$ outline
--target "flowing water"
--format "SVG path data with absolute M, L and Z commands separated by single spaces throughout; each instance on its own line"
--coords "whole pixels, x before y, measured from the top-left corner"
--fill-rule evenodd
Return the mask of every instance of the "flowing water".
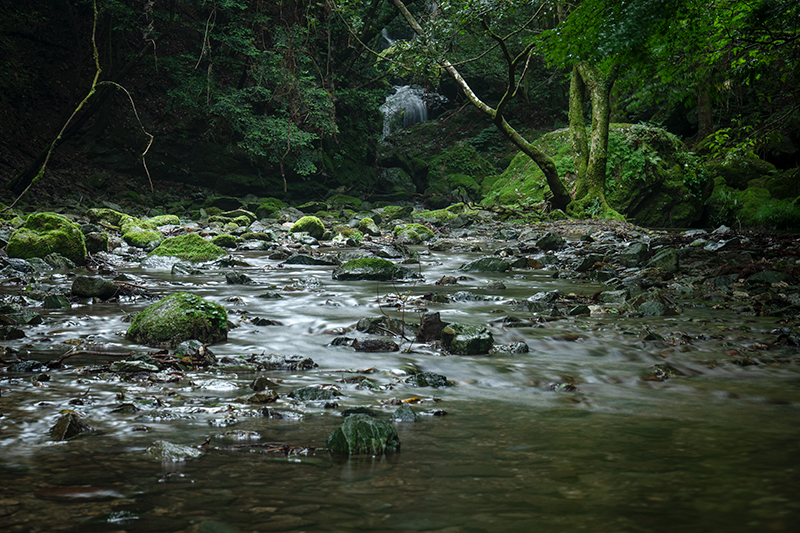
M 161 380 L 131 379 L 91 369 L 114 358 L 89 354 L 69 358 L 64 369 L 48 371 L 50 381 L 33 382 L 30 374 L 0 375 L 0 531 L 582 531 L 797 531 L 800 524 L 800 376 L 794 347 L 769 351 L 773 363 L 748 366 L 731 365 L 731 353 L 774 341 L 778 319 L 742 317 L 728 311 L 688 306 L 679 316 L 647 320 L 606 315 L 538 321 L 521 328 L 504 327 L 503 317 L 530 318 L 508 303 L 547 289 L 587 296 L 604 287 L 558 279 L 543 271 L 472 275 L 457 286 L 433 286 L 433 282 L 477 255 L 464 253 L 433 253 L 422 256 L 423 283 L 400 285 L 333 281 L 328 267 L 295 267 L 268 260 L 263 252 L 235 253 L 250 266 L 237 268 L 258 282 L 255 286 L 227 285 L 223 270 L 209 270 L 201 276 L 173 276 L 167 268 L 142 269 L 135 261 L 120 268 L 159 295 L 185 290 L 224 305 L 237 328 L 230 330 L 228 342 L 211 347 L 218 358 L 274 353 L 310 357 L 320 366 L 310 371 L 253 373 L 241 365 L 161 375 Z M 422 345 L 396 353 L 363 353 L 331 343 L 360 318 L 380 315 L 379 297 L 461 290 L 498 298 L 428 306 L 446 321 L 490 324 L 496 343 L 526 342 L 530 353 L 470 357 L 442 356 Z M 42 311 L 45 323 L 26 328 L 26 338 L 14 342 L 26 356 L 46 362 L 69 350 L 71 339 L 81 339 L 85 350 L 115 352 L 143 349 L 124 340 L 125 316 L 146 306 L 147 300 L 81 305 L 66 311 Z M 332 457 L 324 448 L 327 435 L 340 425 L 342 409 L 366 405 L 388 415 L 397 408 L 393 399 L 415 399 L 416 423 L 397 423 L 402 451 L 386 457 Z M 275 380 L 281 399 L 270 407 L 286 416 L 282 419 L 266 418 L 241 401 L 257 374 Z M 157 440 L 198 447 L 211 438 L 202 458 L 163 464 L 143 454 Z M 344 393 L 333 410 L 318 404 L 294 404 L 285 394 L 298 386 L 334 384 Z M 64 409 L 77 411 L 94 432 L 66 442 L 51 442 L 47 432 Z M 446 376 L 455 386 L 437 389 L 407 386 L 401 369 L 408 364 Z M 643 380 L 665 361 L 685 375 L 662 381 Z M 381 386 L 373 391 L 342 382 L 357 369 Z M 290 455 L 268 452 L 267 441 L 300 447 Z M 70 278 L 56 273 L 43 282 L 62 287 Z M 257 297 L 273 286 L 284 296 L 278 300 Z M 254 326 L 252 317 L 274 319 L 280 325 Z M 673 342 L 643 341 L 654 330 Z M 503 280 L 506 290 L 486 290 L 490 280 Z M 134 403 L 138 412 L 114 412 L 122 403 Z M 408 309 L 405 319 L 418 322 L 417 310 Z

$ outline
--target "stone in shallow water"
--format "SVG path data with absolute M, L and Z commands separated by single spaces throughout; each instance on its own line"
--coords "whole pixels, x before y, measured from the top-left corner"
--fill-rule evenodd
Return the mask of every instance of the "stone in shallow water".
M 202 455 L 202 451 L 196 448 L 172 443 L 163 440 L 154 442 L 145 452 L 145 455 L 151 458 L 164 461 L 178 462 L 199 457 Z
M 310 386 L 297 389 L 289 393 L 288 396 L 299 401 L 308 401 L 331 400 L 341 396 L 341 394 L 338 390 L 329 388 L 324 388 L 316 386 Z
M 403 403 L 392 415 L 392 420 L 398 422 L 416 422 L 416 415 L 411 407 L 407 403 Z
M 377 455 L 397 451 L 400 446 L 399 438 L 394 427 L 386 421 L 376 419 L 365 414 L 356 414 L 346 418 L 340 427 L 328 436 L 326 443 L 328 449 L 333 452 L 352 454 L 366 454 Z
M 69 411 L 60 417 L 56 423 L 50 428 L 50 435 L 52 439 L 57 441 L 68 440 L 78 436 L 91 430 L 89 426 L 81 422 L 79 417 L 75 412 Z
M 488 354 L 492 349 L 494 340 L 491 332 L 484 326 L 478 325 L 456 324 L 449 325 L 442 330 L 442 343 L 451 353 L 461 355 L 473 355 Z
M 452 383 L 448 381 L 445 376 L 431 372 L 419 372 L 414 374 L 405 380 L 407 383 L 415 385 L 419 387 L 425 387 L 427 386 L 435 388 L 452 386 Z
M 495 257 L 485 257 L 467 263 L 461 266 L 458 270 L 476 272 L 505 272 L 511 269 L 511 264 L 507 261 L 503 259 Z

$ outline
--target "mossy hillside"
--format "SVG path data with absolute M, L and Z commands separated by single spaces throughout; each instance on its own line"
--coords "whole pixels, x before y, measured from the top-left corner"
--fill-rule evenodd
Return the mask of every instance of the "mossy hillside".
M 610 128 L 606 185 L 606 196 L 610 207 L 641 225 L 649 227 L 689 226 L 700 220 L 704 201 L 711 189 L 709 180 L 699 162 L 676 137 L 658 128 L 646 125 L 612 124 Z M 496 178 L 490 178 L 484 181 L 487 191 L 482 204 L 488 206 L 516 206 L 530 208 L 547 197 L 549 192 L 542 172 L 528 157 L 520 153 L 505 172 Z M 568 128 L 545 134 L 535 144 L 553 159 L 560 176 L 565 178 L 569 186 L 573 186 L 575 173 L 572 148 Z M 599 216 L 602 205 L 589 198 L 576 207 L 586 216 Z
M 186 340 L 196 339 L 204 343 L 220 342 L 227 340 L 227 313 L 221 305 L 207 301 L 195 295 L 183 292 L 173 294 L 151 305 L 137 314 L 126 333 L 126 338 L 134 342 L 150 346 L 161 346 L 174 347 Z
M 6 252 L 9 257 L 28 259 L 36 257 L 43 258 L 52 253 L 56 253 L 70 260 L 77 265 L 85 265 L 87 254 L 84 237 L 79 226 L 61 215 L 46 212 L 32 214 L 27 217 L 24 224 L 20 228 L 13 232 L 6 247 Z
M 726 184 L 724 179 L 717 177 L 714 190 L 707 203 L 706 223 L 713 225 L 719 225 L 723 224 L 733 227 L 740 227 L 774 229 L 793 229 L 800 228 L 800 196 L 795 201 L 773 198 L 768 189 L 760 187 L 749 187 L 743 190 L 734 189 Z
M 190 233 L 165 239 L 159 246 L 152 251 L 149 255 L 165 256 L 177 257 L 183 261 L 200 262 L 213 260 L 228 254 L 223 248 L 205 240 L 201 236 L 194 233 Z
M 299 233 L 303 232 L 308 234 L 317 239 L 321 239 L 325 232 L 325 226 L 319 218 L 315 216 L 303 216 L 291 226 L 290 231 L 292 233 Z

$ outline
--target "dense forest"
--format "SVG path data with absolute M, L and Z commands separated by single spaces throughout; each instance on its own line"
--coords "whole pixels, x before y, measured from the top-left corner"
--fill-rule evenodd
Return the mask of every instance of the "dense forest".
M 693 225 L 740 222 L 767 227 L 796 226 L 799 220 L 798 193 L 800 7 L 790 0 L 650 0 L 628 3 L 600 0 L 567 2 L 350 0 L 315 2 L 221 0 L 50 0 L 9 3 L 0 9 L 0 52 L 6 73 L 0 81 L 0 174 L 7 204 L 27 190 L 21 205 L 69 197 L 75 203 L 108 200 L 163 207 L 170 212 L 185 210 L 185 188 L 202 187 L 205 194 L 275 196 L 295 202 L 323 201 L 337 193 L 375 202 L 425 201 L 435 207 L 466 199 L 491 209 L 631 219 L 649 225 Z M 387 106 L 387 97 L 406 86 L 415 88 L 429 122 L 416 125 L 410 108 Z M 667 214 L 652 219 L 640 215 L 653 210 Z

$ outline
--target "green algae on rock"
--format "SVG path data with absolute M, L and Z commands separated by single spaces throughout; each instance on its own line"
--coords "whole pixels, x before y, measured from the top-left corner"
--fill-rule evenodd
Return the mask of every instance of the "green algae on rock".
M 155 303 L 138 313 L 126 333 L 126 338 L 134 342 L 151 346 L 163 346 L 174 347 L 186 340 L 196 339 L 204 343 L 220 342 L 227 340 L 227 313 L 221 305 L 207 301 L 193 294 L 182 292 L 171 295 Z
M 333 270 L 332 276 L 334 280 L 347 281 L 367 280 L 374 281 L 395 281 L 411 279 L 421 279 L 421 275 L 407 268 L 398 266 L 386 259 L 380 258 L 362 258 L 348 261 L 340 266 Z
M 399 438 L 396 430 L 390 423 L 369 416 L 365 414 L 355 414 L 346 418 L 338 429 L 331 433 L 327 438 L 326 445 L 330 451 L 354 455 L 361 454 L 378 455 L 398 451 L 400 446 Z
M 149 255 L 178 257 L 180 259 L 185 261 L 200 262 L 213 260 L 228 254 L 223 248 L 205 240 L 201 236 L 194 233 L 186 234 L 168 238 L 152 251 Z
M 434 232 L 424 225 L 415 223 L 396 225 L 393 231 L 393 234 L 396 241 L 401 244 L 419 244 L 423 242 L 433 240 L 435 236 Z
M 43 258 L 54 252 L 72 261 L 77 265 L 85 265 L 87 253 L 84 236 L 79 226 L 62 216 L 54 213 L 35 213 L 28 216 L 24 225 L 12 233 L 6 248 L 8 257 L 27 259 L 36 257 Z

